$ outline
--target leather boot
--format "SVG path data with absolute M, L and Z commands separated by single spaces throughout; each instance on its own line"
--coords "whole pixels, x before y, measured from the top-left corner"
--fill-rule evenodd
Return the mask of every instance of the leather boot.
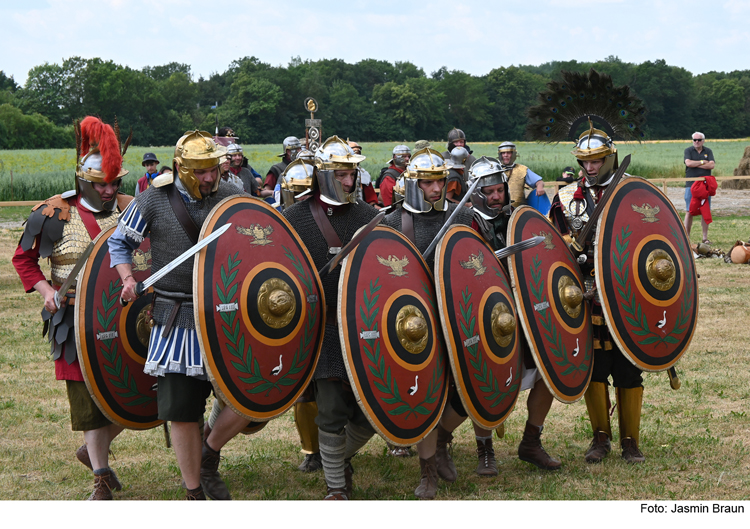
M 437 437 L 436 452 L 434 457 L 438 476 L 444 480 L 451 483 L 456 481 L 457 477 L 457 470 L 449 452 L 448 447 L 453 438 L 452 434 L 446 430 L 438 423 L 437 428 L 438 433 Z M 420 458 L 420 465 L 422 460 Z
M 319 429 L 319 444 L 324 473 L 327 489 L 325 500 L 348 500 L 346 476 L 346 463 L 345 456 L 347 437 L 343 432 L 339 434 L 332 434 Z
M 109 483 L 110 473 L 111 475 L 110 469 L 103 469 L 98 471 L 100 473 L 93 476 L 95 477 L 94 490 L 87 500 L 112 500 L 113 498 L 112 492 Z
M 80 462 L 93 471 L 93 467 L 88 452 L 86 443 L 77 449 L 75 453 L 76 457 Z M 110 468 L 110 472 L 107 481 L 110 489 L 116 491 L 121 491 L 122 486 L 114 470 Z M 114 456 L 110 450 L 110 455 Z
M 481 476 L 497 476 L 498 472 L 491 435 L 489 438 L 483 439 L 476 438 L 477 447 L 478 465 L 476 469 L 476 473 Z
M 218 468 L 220 463 L 220 452 L 215 451 L 209 447 L 204 440 L 203 446 L 200 473 L 200 484 L 205 495 L 212 500 L 232 500 L 231 496 L 224 482 L 221 478 Z
M 518 449 L 518 455 L 521 460 L 533 464 L 541 469 L 548 470 L 559 470 L 562 462 L 549 456 L 544 449 L 541 443 L 541 435 L 543 426 L 538 427 L 527 421 L 525 427 L 522 440 Z
M 420 499 L 434 499 L 437 491 L 438 471 L 436 464 L 436 455 L 426 459 L 419 458 L 421 473 L 420 485 L 415 490 L 415 496 Z
M 591 382 L 584 396 L 593 432 L 594 432 L 593 439 L 585 455 L 585 461 L 589 463 L 596 463 L 601 462 L 611 449 L 611 441 L 612 435 L 609 417 L 609 411 L 610 405 L 608 388 L 606 384 L 601 382 Z
M 186 489 L 186 500 L 207 500 L 203 489 L 200 484 L 196 489 Z
M 643 386 L 633 388 L 617 388 L 617 400 L 618 414 L 622 452 L 622 458 L 627 462 L 633 464 L 642 463 L 645 461 L 645 457 L 638 447 L 643 391 Z
M 320 452 L 310 454 L 306 454 L 304 459 L 302 463 L 298 466 L 298 470 L 302 472 L 308 473 L 317 471 L 322 469 L 322 462 Z

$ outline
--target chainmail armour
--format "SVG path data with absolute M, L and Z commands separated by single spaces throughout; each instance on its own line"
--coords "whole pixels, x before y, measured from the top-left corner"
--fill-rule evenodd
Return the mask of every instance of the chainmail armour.
M 505 248 L 507 245 L 506 234 L 509 217 L 501 213 L 496 218 L 489 220 L 485 219 L 479 214 L 474 214 L 474 221 L 479 225 L 479 232 L 487 243 L 496 251 Z
M 180 255 L 194 244 L 190 239 L 175 215 L 170 204 L 166 187 L 151 187 L 136 197 L 136 206 L 149 227 L 151 241 L 152 273 L 156 273 Z M 192 300 L 193 288 L 193 259 L 188 259 L 155 284 L 154 289 L 157 294 L 153 317 L 156 324 L 165 325 L 176 300 L 185 300 L 179 310 L 174 323 L 177 328 L 195 329 Z M 200 229 L 212 208 L 225 198 L 242 193 L 240 189 L 233 185 L 222 181 L 216 193 L 200 201 L 189 201 L 186 205 L 189 215 Z
M 303 240 L 317 269 L 322 268 L 333 256 L 323 235 L 318 228 L 310 209 L 314 197 L 295 204 L 284 210 L 283 214 Z M 343 360 L 337 322 L 327 321 L 320 358 L 314 375 L 314 379 L 329 378 L 340 378 L 346 380 L 347 375 Z M 377 210 L 359 199 L 356 204 L 338 207 L 338 211 L 328 218 L 343 246 L 350 241 L 358 229 L 364 226 L 377 215 Z M 340 265 L 321 279 L 327 305 L 336 307 L 338 298 L 338 286 L 341 269 Z
M 417 214 L 408 213 L 412 215 L 415 241 L 414 242 L 421 255 L 423 254 L 447 220 L 451 213 L 456 209 L 457 205 L 449 202 L 447 211 L 439 211 L 431 210 L 430 212 Z M 383 224 L 391 227 L 402 233 L 402 207 L 387 215 L 383 220 Z M 471 226 L 473 217 L 471 209 L 462 205 L 461 210 L 453 220 L 452 225 L 460 225 Z M 428 268 L 432 271 L 434 267 L 434 252 L 427 261 Z

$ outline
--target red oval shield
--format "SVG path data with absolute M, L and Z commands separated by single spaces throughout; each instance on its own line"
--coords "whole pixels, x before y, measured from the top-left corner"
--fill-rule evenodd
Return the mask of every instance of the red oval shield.
M 431 274 L 419 252 L 408 239 L 391 228 L 378 226 L 344 259 L 339 287 L 339 330 L 348 374 L 358 402 L 375 429 L 393 444 L 407 446 L 419 442 L 436 426 L 446 402 L 448 372 L 438 317 L 437 303 Z
M 216 391 L 233 410 L 251 420 L 268 420 L 284 413 L 302 393 L 312 378 L 322 344 L 325 302 L 319 277 L 305 245 L 286 219 L 267 203 L 248 197 L 235 196 L 223 200 L 209 213 L 201 232 L 201 238 L 228 223 L 233 223 L 230 229 L 197 255 L 194 267 L 194 292 L 196 325 L 206 368 Z
M 150 330 L 147 313 L 151 303 L 152 293 L 150 289 L 147 293 L 128 305 L 122 306 L 119 301 L 122 285 L 118 272 L 111 267 L 107 240 L 117 227 L 113 227 L 98 235 L 94 242 L 94 249 L 81 272 L 77 287 L 75 321 L 78 355 L 85 382 L 94 400 L 104 415 L 113 422 L 131 429 L 150 429 L 163 423 L 157 417 L 156 391 L 152 389 L 156 379 L 142 371 L 147 355 Z M 135 280 L 141 282 L 150 277 L 150 241 L 147 237 L 133 253 L 132 273 Z
M 534 359 L 545 383 L 556 398 L 565 403 L 575 402 L 583 396 L 591 377 L 593 346 L 591 317 L 588 303 L 582 301 L 582 294 L 585 290 L 579 267 L 561 235 L 545 217 L 531 207 L 523 206 L 514 211 L 510 219 L 508 229 L 508 243 L 513 244 L 540 234 L 545 237 L 544 243 L 508 257 L 509 272 L 521 323 Z
M 435 266 L 437 297 L 440 309 L 440 317 L 456 386 L 465 409 L 474 422 L 486 429 L 494 429 L 504 422 L 514 407 L 520 390 L 522 356 L 515 304 L 508 276 L 489 245 L 473 230 L 464 226 L 453 226 L 445 234 L 436 248 Z
M 696 328 L 698 305 L 697 279 L 693 256 L 683 224 L 669 199 L 657 188 L 640 177 L 628 177 L 618 184 L 610 202 L 598 222 L 595 242 L 596 280 L 606 321 L 613 338 L 632 363 L 644 371 L 661 371 L 673 366 L 688 348 Z

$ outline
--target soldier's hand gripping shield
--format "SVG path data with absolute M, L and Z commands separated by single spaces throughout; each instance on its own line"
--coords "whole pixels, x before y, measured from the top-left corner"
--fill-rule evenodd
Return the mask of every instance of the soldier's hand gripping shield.
M 561 235 L 543 215 L 529 206 L 522 206 L 515 210 L 511 216 L 508 227 L 508 243 L 513 244 L 540 234 L 545 237 L 545 242 L 533 248 L 508 257 L 509 273 L 520 320 L 533 357 L 544 381 L 556 399 L 564 403 L 573 403 L 582 397 L 590 381 L 593 361 L 593 340 L 590 307 L 583 299 L 584 284 L 580 269 Z
M 521 338 L 514 301 L 508 275 L 491 248 L 474 230 L 464 226 L 453 226 L 446 233 L 436 248 L 435 265 L 436 289 L 442 327 L 457 390 L 466 411 L 475 423 L 486 429 L 495 429 L 504 422 L 514 408 L 520 390 L 522 357 Z
M 149 311 L 153 294 L 151 289 L 131 303 L 123 307 L 119 302 L 122 283 L 116 268 L 110 268 L 110 258 L 107 240 L 117 227 L 113 227 L 98 235 L 94 242 L 94 248 L 81 272 L 77 286 L 75 319 L 76 341 L 81 369 L 88 389 L 98 407 L 110 421 L 130 429 L 147 429 L 160 425 L 163 421 L 158 420 L 156 391 L 152 389 L 155 379 L 142 371 L 146 361 L 151 328 Z M 132 273 L 137 283 L 146 280 L 151 274 L 150 238 L 145 238 L 138 248 L 133 252 Z
M 614 340 L 630 361 L 643 371 L 663 371 L 673 366 L 688 348 L 696 328 L 698 305 L 697 279 L 693 256 L 682 222 L 669 199 L 657 188 L 640 177 L 627 177 L 618 184 L 609 203 L 599 219 L 594 245 L 596 283 L 606 321 Z
M 266 421 L 287 411 L 310 383 L 322 344 L 325 302 L 320 281 L 313 262 L 302 240 L 285 218 L 265 202 L 248 197 L 236 196 L 222 200 L 209 214 L 201 231 L 201 238 L 228 223 L 232 223 L 230 230 L 198 254 L 195 261 L 193 284 L 196 326 L 208 375 L 220 398 L 237 413 L 249 419 Z
M 440 418 L 446 402 L 448 367 L 442 340 L 432 276 L 416 247 L 404 236 L 390 228 L 378 226 L 347 256 L 342 266 L 339 286 L 338 321 L 343 354 L 351 385 L 360 406 L 377 432 L 393 445 L 406 446 L 415 444 L 431 432 Z

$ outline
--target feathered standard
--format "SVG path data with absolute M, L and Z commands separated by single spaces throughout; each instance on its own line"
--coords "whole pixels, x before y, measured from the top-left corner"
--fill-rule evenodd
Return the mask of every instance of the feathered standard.
M 598 73 L 592 68 L 588 73 L 570 72 L 562 71 L 562 81 L 553 81 L 547 84 L 547 89 L 539 94 L 540 103 L 528 110 L 527 136 L 534 140 L 551 143 L 577 139 L 576 132 L 580 125 L 590 120 L 606 131 L 612 139 L 635 140 L 640 141 L 644 136 L 642 126 L 645 120 L 645 107 L 642 101 L 634 95 L 627 85 L 614 86 L 610 75 Z

